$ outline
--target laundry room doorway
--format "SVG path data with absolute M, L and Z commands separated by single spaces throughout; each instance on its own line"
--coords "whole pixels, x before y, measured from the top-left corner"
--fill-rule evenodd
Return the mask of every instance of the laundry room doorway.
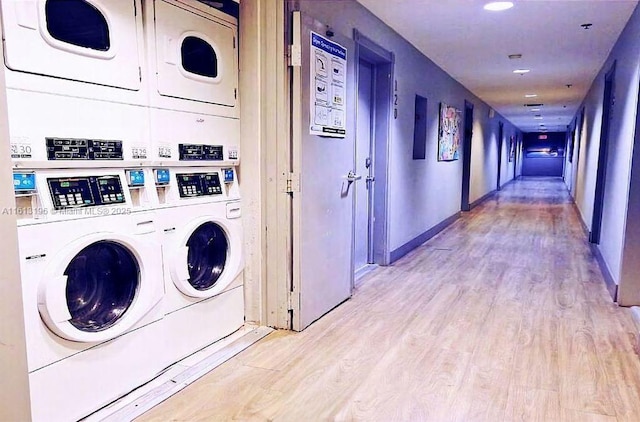
M 357 73 L 357 97 L 356 112 L 357 118 L 354 167 L 357 174 L 362 176 L 361 182 L 355 185 L 354 212 L 354 244 L 353 255 L 355 281 L 377 265 L 386 265 L 389 261 L 386 251 L 386 230 L 388 147 L 389 124 L 392 105 L 392 85 L 391 80 L 394 58 L 392 54 L 355 30 L 356 54 L 358 62 Z

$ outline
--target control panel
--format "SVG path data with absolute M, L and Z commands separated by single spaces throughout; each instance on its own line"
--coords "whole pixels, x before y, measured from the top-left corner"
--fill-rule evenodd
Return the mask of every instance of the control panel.
M 191 144 L 179 144 L 179 161 L 220 161 L 224 160 L 223 151 L 223 146 L 219 145 Z
M 54 209 L 59 210 L 69 208 L 97 206 L 125 203 L 125 198 L 119 175 L 97 176 L 66 178 L 47 178 L 50 193 L 53 201 Z
M 180 198 L 216 195 L 222 194 L 222 188 L 219 175 L 216 171 L 213 173 L 200 173 L 176 174 L 179 191 Z
M 54 160 L 123 160 L 123 141 L 115 140 L 74 139 L 72 138 L 46 138 L 47 155 L 47 159 L 51 161 Z

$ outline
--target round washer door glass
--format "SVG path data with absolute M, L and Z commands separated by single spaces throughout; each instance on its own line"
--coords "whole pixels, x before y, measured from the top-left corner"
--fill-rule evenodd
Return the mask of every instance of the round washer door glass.
M 189 282 L 196 290 L 203 291 L 211 288 L 215 285 L 223 271 L 227 260 L 228 240 L 224 231 L 220 226 L 212 222 L 208 222 L 199 226 L 191 235 L 186 244 L 188 248 L 188 254 L 187 258 L 189 277 Z
M 97 332 L 107 329 L 115 324 L 127 311 L 135 299 L 140 280 L 140 274 L 138 262 L 129 249 L 123 245 L 112 241 L 98 241 L 84 248 L 71 260 L 64 273 L 67 277 L 66 292 L 67 305 L 72 318 L 69 322 L 79 330 L 87 332 Z

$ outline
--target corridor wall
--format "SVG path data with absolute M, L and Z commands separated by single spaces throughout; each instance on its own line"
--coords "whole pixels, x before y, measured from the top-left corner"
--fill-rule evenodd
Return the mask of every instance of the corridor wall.
M 434 228 L 458 215 L 461 203 L 462 161 L 437 162 L 438 110 L 441 101 L 464 111 L 464 100 L 474 103 L 474 111 L 471 168 L 470 203 L 476 201 L 496 189 L 498 162 L 498 125 L 501 120 L 504 124 L 504 139 L 501 152 L 502 158 L 501 184 L 508 183 L 513 177 L 513 163 L 509 163 L 507 154 L 509 136 L 518 134 L 517 129 L 496 112 L 492 119 L 489 115 L 490 107 L 455 80 L 364 7 L 354 0 L 330 0 L 326 1 L 299 1 L 301 11 L 329 26 L 335 32 L 352 38 L 354 27 L 362 34 L 385 49 L 395 54 L 395 71 L 394 78 L 397 82 L 397 118 L 391 120 L 389 162 L 389 223 L 391 260 L 397 259 L 428 239 Z M 419 95 L 428 99 L 426 160 L 413 160 L 414 95 Z M 350 114 L 355 112 L 355 104 L 348 104 Z
M 595 193 L 596 178 L 602 121 L 605 76 L 615 65 L 615 75 L 613 91 L 614 101 L 610 123 L 607 168 L 604 191 L 602 229 L 600 243 L 596 247 L 605 275 L 611 286 L 610 290 L 615 294 L 616 286 L 620 284 L 625 233 L 631 222 L 640 218 L 640 210 L 631 208 L 627 214 L 632 172 L 631 158 L 634 151 L 634 142 L 637 137 L 637 122 L 638 90 L 640 78 L 640 5 L 635 10 L 593 83 L 576 115 L 575 124 L 576 138 L 572 167 L 571 190 L 581 217 L 587 229 L 591 232 Z M 584 120 L 580 117 L 584 106 Z M 640 167 L 636 159 L 634 167 Z

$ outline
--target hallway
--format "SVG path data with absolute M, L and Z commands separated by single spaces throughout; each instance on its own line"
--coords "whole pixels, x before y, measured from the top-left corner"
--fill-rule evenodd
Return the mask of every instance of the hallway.
M 635 329 L 629 311 L 612 303 L 562 179 L 520 179 L 457 220 L 452 226 L 390 267 L 381 267 L 369 274 L 351 299 L 299 334 L 279 330 L 141 417 L 139 421 L 198 420 L 271 420 L 304 421 L 322 420 L 529 421 L 634 421 L 640 420 L 640 362 L 633 349 Z

